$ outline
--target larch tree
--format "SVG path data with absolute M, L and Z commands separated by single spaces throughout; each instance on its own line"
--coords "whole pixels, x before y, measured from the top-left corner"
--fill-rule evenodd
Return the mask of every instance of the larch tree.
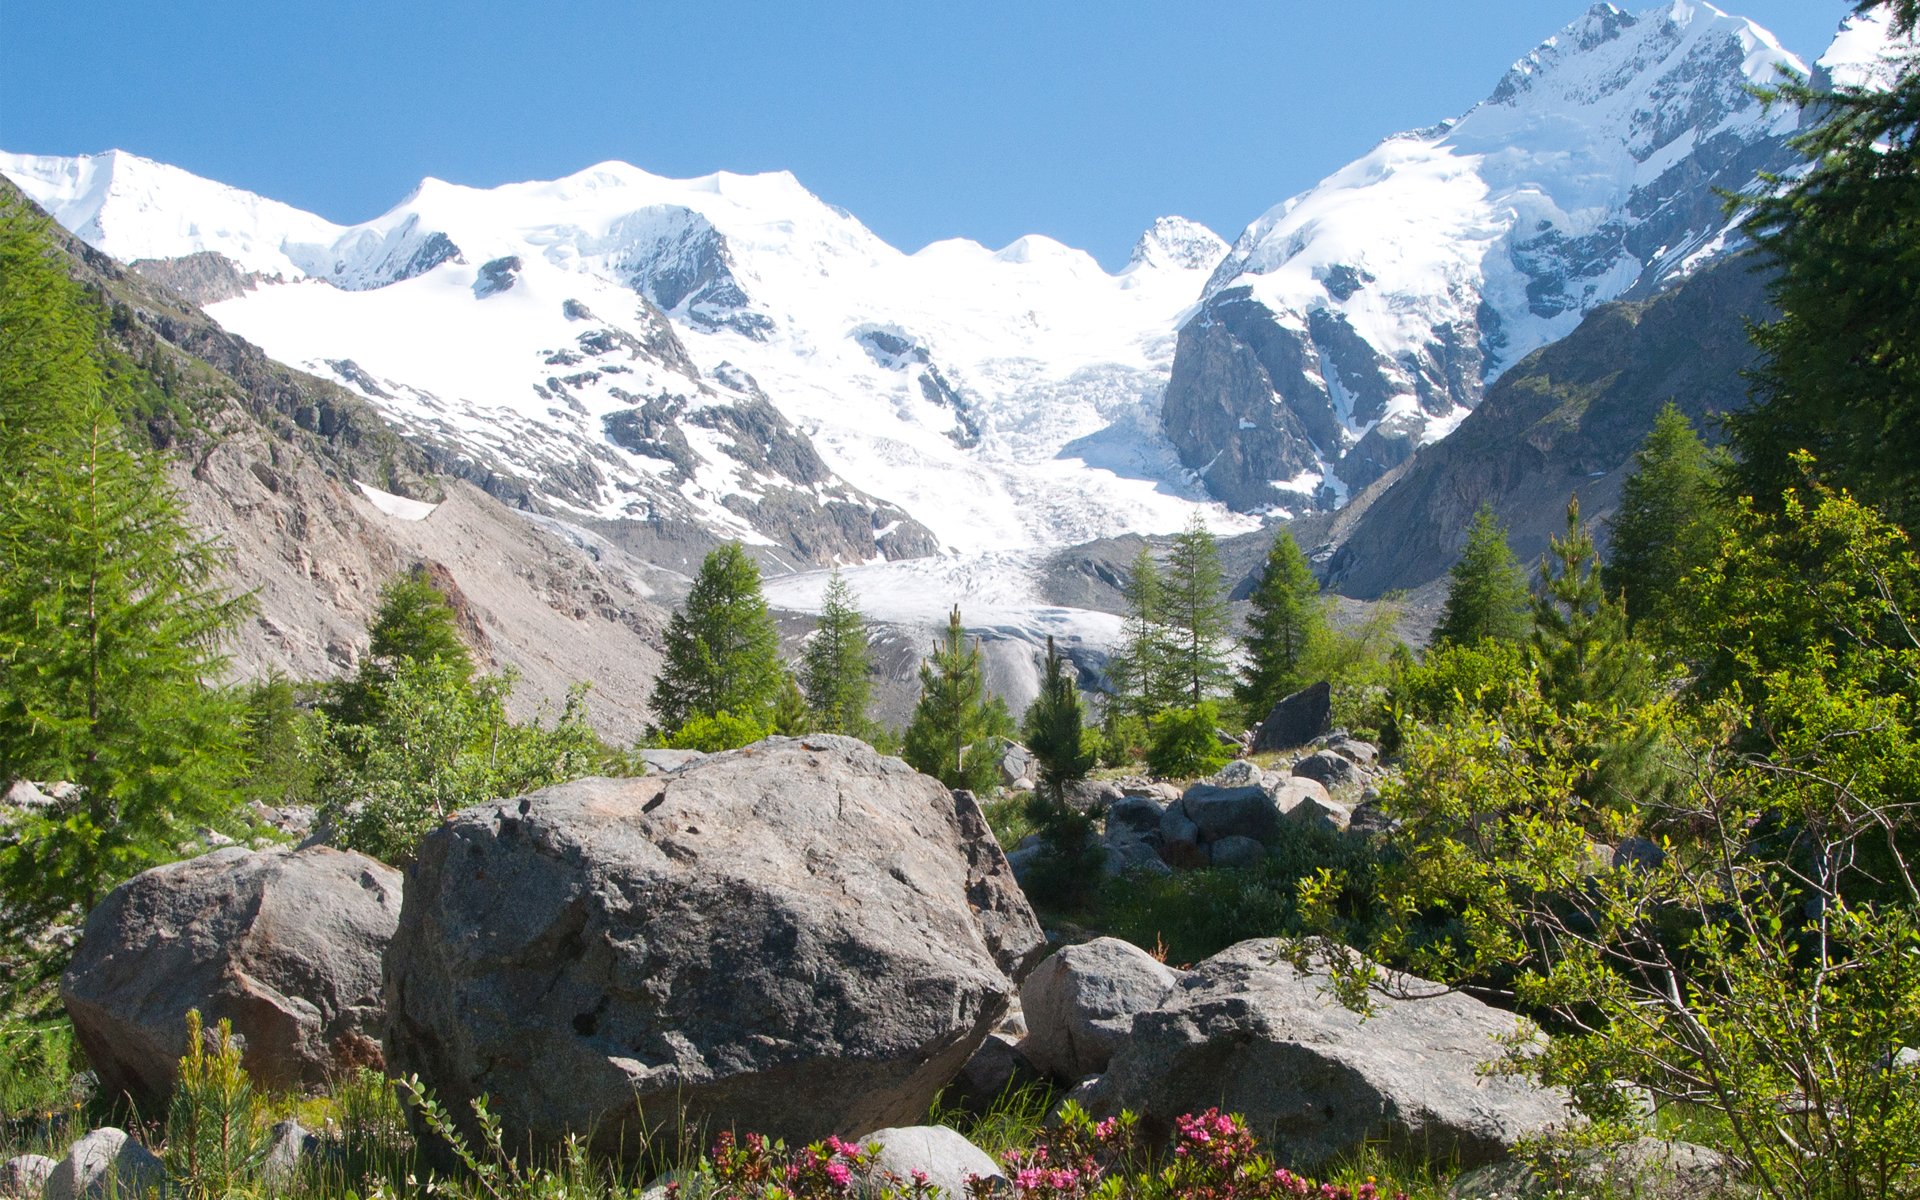
M 779 635 L 762 594 L 759 569 L 738 542 L 728 542 L 706 555 L 685 605 L 671 616 L 666 634 L 666 658 L 651 697 L 658 727 L 670 735 L 695 718 L 725 714 L 765 727 L 771 724 L 783 684 L 783 669 L 778 657 Z
M 870 645 L 865 617 L 859 609 L 857 597 L 838 571 L 833 572 L 826 589 L 819 624 L 803 650 L 801 684 L 820 731 L 867 737 L 870 725 L 867 714 L 871 691 L 869 675 Z
M 241 698 L 213 685 L 225 668 L 220 646 L 248 606 L 216 582 L 222 552 L 191 527 L 157 456 L 123 429 L 126 388 L 107 367 L 97 312 L 53 256 L 46 224 L 16 200 L 0 199 L 0 513 L 0 771 L 5 777 L 70 782 L 78 789 L 46 811 L 22 813 L 0 838 L 0 918 L 7 946 L 24 946 L 93 905 L 108 888 L 140 870 L 177 855 L 201 828 L 234 828 L 235 782 L 243 772 Z M 21 985 L 35 973 L 22 968 L 12 980 Z
M 1610 547 L 1602 578 L 1607 594 L 1621 598 L 1634 629 L 1663 629 L 1672 623 L 1669 610 L 1686 570 L 1709 563 L 1718 549 L 1719 534 L 1730 517 L 1711 453 L 1685 416 L 1671 402 L 1662 411 L 1634 457 L 1634 470 L 1624 484 L 1619 508 L 1609 522 Z
M 1217 544 L 1197 513 L 1187 528 L 1175 538 L 1167 560 L 1162 589 L 1170 675 L 1177 684 L 1182 702 L 1193 707 L 1225 690 L 1230 677 L 1224 646 L 1230 628 L 1230 614 L 1223 590 L 1223 579 Z
M 1524 572 L 1510 547 L 1505 529 L 1489 505 L 1483 503 L 1476 513 L 1461 555 L 1450 570 L 1448 592 L 1443 614 L 1431 637 L 1434 644 L 1472 645 L 1484 640 L 1514 643 L 1525 641 L 1531 629 L 1530 596 Z
M 918 771 L 934 777 L 950 788 L 984 792 L 996 783 L 995 739 L 1011 731 L 1004 707 L 989 696 L 985 683 L 982 655 L 977 641 L 967 637 L 957 605 L 951 612 L 948 626 L 920 668 L 921 693 L 904 737 L 902 757 Z
M 1235 691 L 1250 723 L 1263 719 L 1277 702 L 1309 683 L 1302 670 L 1316 639 L 1321 637 L 1326 618 L 1317 581 L 1291 533 L 1277 533 L 1251 597 L 1252 611 L 1243 643 L 1248 657 Z
M 1118 646 L 1107 670 L 1114 694 L 1113 706 L 1120 712 L 1143 721 L 1178 700 L 1177 684 L 1173 680 L 1169 632 L 1164 621 L 1165 598 L 1159 567 L 1149 548 L 1143 546 L 1132 562 L 1125 590 L 1127 609 Z

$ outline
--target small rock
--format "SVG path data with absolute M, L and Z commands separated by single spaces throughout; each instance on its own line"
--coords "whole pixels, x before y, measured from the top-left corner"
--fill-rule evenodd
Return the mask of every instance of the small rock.
M 158 1158 L 119 1129 L 109 1127 L 92 1131 L 77 1141 L 47 1176 L 42 1194 L 44 1200 L 128 1200 L 164 1186 L 166 1168 Z
M 0 1165 L 0 1195 L 15 1200 L 39 1200 L 49 1177 L 57 1165 L 54 1160 L 38 1154 L 27 1154 L 14 1157 Z
M 1565 1196 L 1630 1196 L 1638 1200 L 1703 1200 L 1728 1194 L 1735 1177 L 1731 1164 L 1717 1152 L 1691 1144 L 1646 1138 L 1617 1147 L 1577 1151 L 1542 1171 L 1523 1158 L 1482 1166 L 1458 1176 L 1447 1192 L 1449 1200 L 1553 1200 Z
M 1358 766 L 1367 767 L 1373 766 L 1379 759 L 1379 750 L 1374 744 L 1346 736 L 1341 736 L 1330 741 L 1325 749 L 1344 757 Z
M 649 774 L 668 774 L 676 772 L 707 757 L 703 752 L 683 749 L 642 749 L 638 753 Z
M 1252 868 L 1260 865 L 1266 859 L 1266 849 L 1258 840 L 1238 835 L 1229 835 L 1213 841 L 1208 847 L 1211 865 L 1218 868 Z
M 1036 967 L 1021 987 L 1022 1007 L 1028 1018 L 1029 1036 L 1022 1048 L 1038 1069 L 1070 1083 L 1104 1070 L 1110 1057 L 1130 1034 L 1135 1014 L 1158 1007 L 1173 991 L 1180 976 L 1139 948 L 1120 939 L 1105 937 L 1059 950 Z
M 1017 788 L 1024 783 L 1030 785 L 1035 781 L 1037 764 L 1031 752 L 1018 743 L 1002 738 L 997 763 L 999 781 L 1002 786 L 1010 789 Z
M 284 1189 L 293 1183 L 304 1166 L 315 1157 L 321 1145 L 320 1141 L 296 1120 L 289 1119 L 278 1122 L 272 1127 L 268 1150 L 261 1165 L 262 1179 L 271 1187 Z
M 1352 812 L 1347 806 L 1323 797 L 1310 795 L 1301 799 L 1288 810 L 1287 817 L 1290 822 L 1305 828 L 1317 828 L 1332 832 L 1345 832 L 1352 824 Z
M 1136 796 L 1124 796 L 1106 811 L 1105 837 L 1110 842 L 1137 840 L 1157 844 L 1161 837 L 1161 826 L 1166 806 L 1156 799 Z
M 1665 850 L 1656 843 L 1644 837 L 1630 836 L 1621 841 L 1611 854 L 1611 865 L 1616 869 L 1632 868 L 1644 871 L 1658 870 L 1666 860 Z
M 1209 784 L 1221 788 L 1236 788 L 1250 786 L 1262 786 L 1264 782 L 1264 773 L 1259 766 L 1250 760 L 1240 759 L 1231 762 L 1207 780 Z
M 1331 751 L 1320 751 L 1304 758 L 1293 767 L 1293 774 L 1297 777 L 1311 779 L 1323 784 L 1330 792 L 1361 783 L 1359 771 L 1352 761 Z
M 1162 819 L 1160 857 L 1173 868 L 1190 869 L 1206 865 L 1206 853 L 1201 844 L 1201 833 L 1199 827 L 1187 814 L 1183 804 L 1176 803 L 1165 811 Z
M 1065 790 L 1066 799 L 1069 805 L 1077 811 L 1092 813 L 1104 813 L 1115 803 L 1125 798 L 1125 794 L 1112 782 L 1093 780 L 1081 780 L 1071 783 Z
M 1041 1075 L 1020 1047 L 1021 1040 L 996 1032 L 986 1039 L 948 1086 L 945 1098 L 968 1112 L 981 1113 L 989 1111 L 998 1100 L 1010 1090 L 1041 1079 Z
M 1172 874 L 1172 869 L 1161 856 L 1156 846 L 1143 839 L 1107 841 L 1102 868 L 1103 876 L 1116 877 L 1138 873 L 1157 875 Z
M 872 1166 L 875 1173 L 886 1172 L 910 1186 L 917 1172 L 946 1197 L 961 1199 L 969 1195 L 968 1182 L 970 1177 L 993 1181 L 997 1189 L 1010 1187 L 1000 1167 L 986 1153 L 947 1126 L 914 1126 L 881 1129 L 854 1141 L 879 1147 Z

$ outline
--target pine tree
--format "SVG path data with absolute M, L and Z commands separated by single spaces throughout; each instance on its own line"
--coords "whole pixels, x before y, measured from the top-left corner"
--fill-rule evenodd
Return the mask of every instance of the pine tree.
M 1769 509 L 1802 477 L 1793 455 L 1810 451 L 1820 477 L 1873 503 L 1910 530 L 1920 521 L 1920 356 L 1913 349 L 1920 324 L 1920 196 L 1920 56 L 1908 54 L 1892 87 L 1820 93 L 1800 81 L 1773 88 L 1770 99 L 1800 106 L 1818 121 L 1793 143 L 1810 162 L 1804 173 L 1775 178 L 1743 202 L 1749 214 L 1745 228 L 1778 271 L 1769 291 L 1780 317 L 1756 330 L 1755 341 L 1764 359 L 1754 374 L 1756 403 L 1727 417 L 1742 488 Z M 1905 0 L 1888 6 L 1897 25 L 1912 30 L 1913 0 Z
M 771 723 L 772 732 L 780 736 L 795 737 L 815 731 L 814 713 L 808 706 L 797 679 L 791 672 L 783 671 Z
M 209 686 L 225 667 L 218 647 L 247 607 L 214 581 L 221 554 L 191 528 L 156 456 L 134 444 L 120 425 L 125 384 L 105 371 L 96 312 L 51 256 L 44 221 L 28 216 L 18 201 L 0 201 L 0 514 L 0 769 L 10 778 L 70 781 L 81 788 L 76 799 L 48 813 L 24 815 L 0 837 L 0 943 L 16 948 L 89 907 L 117 881 L 176 854 L 198 828 L 233 826 L 233 782 L 243 771 L 238 696 Z
M 1711 454 L 1686 417 L 1670 402 L 1659 414 L 1652 429 L 1635 455 L 1633 472 L 1624 484 L 1619 509 L 1609 523 L 1610 549 L 1602 579 L 1608 595 L 1621 597 L 1634 630 L 1662 630 L 1673 624 L 1669 607 L 1687 570 L 1710 562 L 1728 515 Z
M 1474 516 L 1463 552 L 1450 571 L 1449 590 L 1443 614 L 1431 637 L 1434 644 L 1473 645 L 1484 640 L 1518 643 L 1527 637 L 1530 627 L 1530 599 L 1525 577 L 1508 541 L 1506 531 L 1488 504 L 1482 504 Z
M 1629 637 L 1623 607 L 1603 592 L 1595 542 L 1581 518 L 1577 496 L 1569 501 L 1566 535 L 1550 539 L 1550 551 L 1541 560 L 1539 585 L 1533 604 L 1534 629 L 1529 654 L 1539 675 L 1542 694 L 1563 712 L 1581 703 L 1625 708 L 1645 701 L 1652 685 L 1645 653 Z
M 865 619 L 857 606 L 857 598 L 837 570 L 830 578 L 818 627 L 804 649 L 802 664 L 802 684 L 820 731 L 865 737 L 869 732 L 868 708 L 870 696 L 869 641 Z
M 1222 588 L 1222 574 L 1216 542 L 1197 513 L 1186 530 L 1176 536 L 1168 558 L 1163 591 L 1170 671 L 1185 704 L 1196 705 L 1224 690 L 1230 676 L 1222 647 L 1230 627 L 1230 613 Z
M 1319 587 L 1304 556 L 1290 533 L 1282 531 L 1274 538 L 1263 569 L 1251 597 L 1253 611 L 1243 643 L 1249 658 L 1235 692 L 1250 722 L 1262 720 L 1279 701 L 1309 683 L 1302 668 L 1326 620 Z
M 1052 637 L 1048 637 L 1041 691 L 1028 709 L 1024 723 L 1025 743 L 1041 764 L 1041 784 L 1050 803 L 1060 808 L 1067 807 L 1067 787 L 1087 776 L 1096 761 L 1084 746 L 1083 704 L 1078 687 Z
M 658 726 L 670 735 L 694 717 L 725 713 L 770 727 L 780 691 L 783 672 L 778 656 L 778 633 L 763 597 L 758 568 L 738 542 L 728 542 L 706 555 L 684 607 L 672 614 L 667 631 L 665 660 L 651 698 Z
M 994 785 L 997 771 L 994 739 L 1010 731 L 1004 705 L 988 695 L 985 687 L 982 656 L 977 642 L 966 637 L 957 605 L 952 611 L 944 637 L 934 643 L 930 657 L 920 667 L 921 694 L 904 737 L 902 757 L 919 772 L 935 777 L 950 788 L 984 792 Z
M 1171 647 L 1163 616 L 1164 601 L 1160 570 L 1149 549 L 1143 546 L 1133 561 L 1125 591 L 1128 609 L 1118 646 L 1107 670 L 1114 694 L 1112 712 L 1144 720 L 1179 700 L 1179 688 L 1171 673 Z

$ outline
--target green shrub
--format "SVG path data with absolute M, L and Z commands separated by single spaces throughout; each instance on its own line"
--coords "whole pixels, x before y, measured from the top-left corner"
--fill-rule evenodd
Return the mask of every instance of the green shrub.
M 1229 759 L 1228 752 L 1221 744 L 1217 735 L 1220 719 L 1219 707 L 1212 701 L 1203 701 L 1198 706 L 1170 710 L 1153 717 L 1150 723 L 1150 740 L 1147 752 L 1147 765 L 1154 775 L 1165 778 L 1192 778 L 1210 774 L 1220 769 Z
M 222 1018 L 212 1039 L 206 1036 L 198 1010 L 187 1011 L 188 1053 L 182 1058 L 168 1116 L 164 1160 L 174 1195 L 193 1200 L 221 1200 L 245 1191 L 264 1160 L 269 1144 L 255 1120 L 255 1100 L 250 1080 L 241 1065 L 241 1049 L 233 1040 L 230 1022 Z
M 1514 707 L 1523 692 L 1533 691 L 1533 679 L 1522 644 L 1488 639 L 1469 644 L 1451 643 L 1430 647 L 1421 661 L 1400 664 L 1387 691 L 1383 743 L 1389 751 L 1399 748 L 1410 721 L 1431 725 L 1447 724 L 1464 717 L 1493 715 Z
M 750 718 L 722 712 L 714 714 L 702 714 L 690 717 L 668 741 L 669 748 L 694 750 L 711 753 L 739 748 L 767 738 L 769 731 Z

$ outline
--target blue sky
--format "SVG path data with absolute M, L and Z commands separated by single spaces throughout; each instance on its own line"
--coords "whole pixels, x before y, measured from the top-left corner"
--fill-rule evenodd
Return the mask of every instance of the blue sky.
M 783 168 L 905 250 L 956 235 L 997 246 L 1034 231 L 1086 248 L 1114 267 L 1153 216 L 1179 212 L 1231 237 L 1262 211 L 1361 153 L 1382 135 L 1456 115 L 1487 93 L 1510 62 L 1589 6 L 1582 0 L 1215 0 L 1194 4 L 1099 0 L 979 2 L 524 0 L 101 2 L 0 0 L 0 149 L 54 155 L 123 148 L 350 223 L 378 215 L 427 174 L 474 186 L 561 175 L 612 158 L 670 176 Z M 1794 52 L 1815 57 L 1850 6 L 1843 0 L 1735 0 L 1722 6 L 1771 27 Z

